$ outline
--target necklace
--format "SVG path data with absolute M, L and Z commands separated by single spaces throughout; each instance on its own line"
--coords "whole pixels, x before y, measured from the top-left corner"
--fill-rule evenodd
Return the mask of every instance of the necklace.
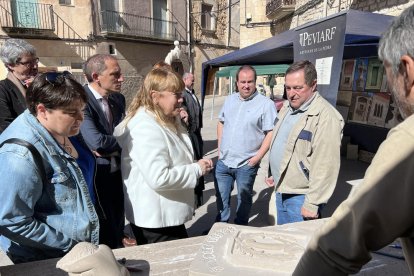
M 63 147 L 65 151 L 69 153 L 71 156 L 72 154 L 72 148 L 71 146 L 66 144 L 66 137 L 64 137 L 64 141 L 63 144 L 59 142 L 59 144 Z

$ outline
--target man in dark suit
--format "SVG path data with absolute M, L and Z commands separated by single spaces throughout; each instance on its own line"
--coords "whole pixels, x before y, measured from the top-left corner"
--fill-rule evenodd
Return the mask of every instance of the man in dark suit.
M 202 108 L 197 97 L 194 92 L 193 86 L 194 82 L 194 78 L 193 74 L 189 73 L 184 73 L 183 78 L 185 85 L 185 90 L 183 93 L 184 100 L 183 105 L 184 109 L 186 110 L 188 115 L 187 122 L 187 126 L 189 134 L 192 144 L 194 152 L 194 156 L 195 160 L 203 159 L 203 142 L 201 134 L 202 122 Z M 196 201 L 195 203 L 197 208 L 203 204 L 204 177 L 200 177 L 197 184 L 195 188 Z
M 81 126 L 81 132 L 86 142 L 95 155 L 97 160 L 97 169 L 95 179 L 95 187 L 97 195 L 97 199 L 95 205 L 99 218 L 100 224 L 100 242 L 107 245 L 112 248 L 117 248 L 122 247 L 123 232 L 125 223 L 124 214 L 124 203 L 122 178 L 120 170 L 120 153 L 121 149 L 113 135 L 113 131 L 116 125 L 120 123 L 125 114 L 125 97 L 120 93 L 122 81 L 124 81 L 119 64 L 113 56 L 105 54 L 98 54 L 89 58 L 85 63 L 83 68 L 85 76 L 88 82 L 85 88 L 89 98 L 84 114 L 85 116 L 83 124 Z

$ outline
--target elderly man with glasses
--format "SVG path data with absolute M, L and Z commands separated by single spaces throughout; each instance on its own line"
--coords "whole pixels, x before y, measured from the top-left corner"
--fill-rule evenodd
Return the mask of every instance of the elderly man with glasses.
M 0 57 L 7 69 L 8 73 L 6 79 L 0 81 L 0 133 L 19 115 L 26 109 L 26 99 L 25 101 L 26 90 L 29 85 L 38 72 L 38 66 L 39 58 L 37 58 L 35 48 L 30 44 L 24 40 L 18 39 L 8 39 L 4 44 L 0 50 Z
M 317 73 L 314 65 L 308 61 L 299 61 L 292 64 L 287 70 L 285 78 L 285 87 L 288 99 L 280 111 L 279 116 L 274 128 L 269 157 L 271 175 L 267 181 L 268 186 L 276 186 L 277 225 L 319 218 L 321 209 L 331 196 L 335 188 L 340 165 L 340 147 L 344 123 L 342 117 L 331 104 L 321 97 L 317 90 Z

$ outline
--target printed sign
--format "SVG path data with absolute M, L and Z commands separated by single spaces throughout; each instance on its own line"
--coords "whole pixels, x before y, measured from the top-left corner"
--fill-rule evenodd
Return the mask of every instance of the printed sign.
M 345 35 L 346 15 L 344 14 L 330 18 L 320 23 L 296 29 L 296 33 L 294 43 L 294 61 L 308 60 L 315 64 L 318 76 L 317 80 L 319 93 L 332 104 L 335 106 L 338 91 L 343 55 Z

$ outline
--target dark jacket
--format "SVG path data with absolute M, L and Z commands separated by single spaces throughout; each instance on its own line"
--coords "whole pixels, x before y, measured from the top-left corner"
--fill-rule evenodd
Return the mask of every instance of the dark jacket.
M 26 109 L 26 102 L 24 97 L 17 87 L 13 82 L 8 79 L 0 80 L 0 135 L 12 121 Z
M 88 102 L 85 109 L 84 116 L 84 120 L 81 126 L 81 131 L 84 138 L 90 149 L 97 152 L 102 155 L 110 154 L 121 150 L 121 149 L 113 135 L 113 128 L 121 122 L 125 115 L 125 97 L 120 93 L 111 93 L 108 98 L 108 102 L 110 106 L 112 114 L 112 126 L 109 125 L 100 104 L 96 99 L 94 95 L 90 90 L 86 84 L 84 87 L 88 95 Z M 110 164 L 110 158 L 97 158 L 98 164 Z

